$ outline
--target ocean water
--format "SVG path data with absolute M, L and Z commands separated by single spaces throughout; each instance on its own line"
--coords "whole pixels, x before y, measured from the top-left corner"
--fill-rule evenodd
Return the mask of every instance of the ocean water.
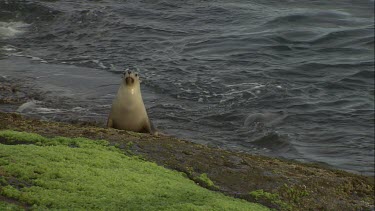
M 184 1 L 166 0 L 137 1 L 133 0 L 0 0 L 0 83 L 7 81 L 21 83 L 29 99 L 28 103 L 19 107 L 0 105 L 0 111 L 15 112 L 48 120 L 65 121 L 91 121 L 104 125 L 113 99 L 120 83 L 121 72 L 127 68 L 138 70 L 142 79 L 142 94 L 150 117 L 156 126 L 165 133 L 194 142 L 249 153 L 280 157 L 308 162 L 317 162 L 340 169 L 374 176 L 374 0 L 305 0 L 235 1 L 215 0 L 211 1 L 189 0 Z

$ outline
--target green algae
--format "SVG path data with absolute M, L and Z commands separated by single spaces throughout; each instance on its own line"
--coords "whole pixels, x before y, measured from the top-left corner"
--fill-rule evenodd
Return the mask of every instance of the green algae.
M 121 151 L 102 140 L 96 141 L 83 138 L 66 138 L 62 137 L 48 138 L 36 134 L 6 130 L 0 132 L 0 177 L 2 181 L 0 188 L 0 196 L 29 206 L 33 209 L 75 209 L 98 210 L 108 209 L 115 210 L 268 210 L 264 206 L 225 196 L 221 193 L 213 192 L 198 186 L 192 181 L 188 179 L 181 173 L 163 168 L 154 163 L 148 162 L 133 156 L 124 155 Z M 18 206 L 3 202 L 0 207 L 12 210 L 18 210 Z
M 257 202 L 263 202 L 270 203 L 276 205 L 279 209 L 284 210 L 298 210 L 302 203 L 302 199 L 305 197 L 309 196 L 309 194 L 304 185 L 289 185 L 285 184 L 280 188 L 278 189 L 276 193 L 272 193 L 265 191 L 262 189 L 256 190 L 249 193 L 250 196 L 254 198 Z
M 262 189 L 254 191 L 253 191 L 248 194 L 253 197 L 258 201 L 266 201 L 266 202 L 278 205 L 280 209 L 285 210 L 293 210 L 293 207 L 290 205 L 281 200 L 281 197 L 276 193 L 271 193 L 267 192 Z
M 92 144 L 92 140 L 85 138 L 72 138 L 60 137 L 46 138 L 38 134 L 32 133 L 21 132 L 8 130 L 0 131 L 0 137 L 5 138 L 5 144 L 32 144 L 40 146 L 56 146 L 60 145 L 72 147 L 97 148 L 103 146 L 108 146 L 109 144 L 106 140 L 96 140 L 95 143 L 97 144 Z
M 279 191 L 284 197 L 285 198 L 289 199 L 290 202 L 298 205 L 299 204 L 301 203 L 302 198 L 303 198 L 310 195 L 306 189 L 306 186 L 302 185 L 298 186 L 299 185 L 290 185 L 284 184 L 280 189 Z
M 0 210 L 5 211 L 20 211 L 24 209 L 14 204 L 0 201 Z
M 201 174 L 198 178 L 197 176 L 196 180 L 202 183 L 206 186 L 212 188 L 218 189 L 218 185 L 217 187 L 212 180 L 208 177 L 206 173 Z

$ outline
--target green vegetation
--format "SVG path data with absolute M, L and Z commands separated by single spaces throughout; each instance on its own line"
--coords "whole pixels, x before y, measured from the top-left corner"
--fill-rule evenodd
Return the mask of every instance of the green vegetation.
M 5 211 L 18 211 L 23 210 L 22 208 L 16 205 L 9 203 L 0 201 L 0 210 Z
M 306 186 L 302 185 L 302 186 L 293 185 L 289 186 L 286 184 L 285 184 L 280 188 L 279 192 L 283 194 L 284 198 L 285 198 L 289 199 L 292 203 L 296 204 L 300 204 L 302 198 L 306 196 L 309 196 L 309 194 L 306 189 Z
M 250 192 L 250 196 L 252 196 L 256 201 L 261 202 L 261 201 L 272 204 L 277 205 L 279 209 L 286 210 L 297 210 L 299 204 L 301 204 L 303 197 L 308 196 L 309 196 L 309 194 L 306 189 L 306 186 L 302 185 L 300 186 L 296 185 L 292 185 L 288 186 L 289 185 L 285 184 L 279 188 L 280 189 L 276 191 L 279 193 L 271 193 L 267 192 L 262 189 Z
M 6 130 L 0 132 L 0 201 L 7 201 L 0 203 L 0 210 L 17 210 L 24 207 L 34 209 L 68 209 L 101 210 L 105 209 L 118 210 L 267 210 L 264 206 L 225 196 L 221 193 L 213 192 L 198 186 L 192 181 L 183 176 L 183 173 L 169 170 L 150 162 L 145 161 L 133 156 L 124 155 L 123 152 L 104 141 L 95 141 L 83 138 L 66 138 L 62 137 L 46 138 L 36 134 Z
M 265 201 L 265 202 L 277 205 L 282 209 L 280 210 L 292 210 L 292 206 L 282 201 L 277 193 L 270 193 L 261 189 L 259 190 L 253 191 L 249 193 L 250 195 L 251 196 L 255 198 L 255 200 L 260 201 Z
M 197 176 L 196 180 L 208 187 L 217 189 L 219 188 L 215 185 L 214 184 L 207 175 L 208 174 L 205 173 L 201 174 L 198 178 Z

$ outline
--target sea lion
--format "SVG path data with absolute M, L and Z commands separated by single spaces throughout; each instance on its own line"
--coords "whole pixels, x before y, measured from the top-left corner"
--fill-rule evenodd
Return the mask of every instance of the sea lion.
M 138 73 L 126 70 L 123 75 L 122 80 L 115 99 L 114 99 L 108 119 L 107 123 L 107 127 L 130 131 L 145 133 L 157 134 L 153 126 L 148 117 L 142 97 L 140 87 L 140 81 Z

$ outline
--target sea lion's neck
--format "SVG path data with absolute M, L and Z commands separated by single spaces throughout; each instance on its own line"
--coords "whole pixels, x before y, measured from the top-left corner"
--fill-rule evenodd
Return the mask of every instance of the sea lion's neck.
M 126 92 L 131 95 L 134 95 L 139 93 L 139 89 L 137 89 L 134 87 L 128 88 L 127 86 Z
M 118 96 L 121 97 L 125 97 L 125 99 L 134 98 L 138 98 L 142 99 L 141 94 L 140 87 L 138 86 L 128 86 L 124 84 L 122 84 L 119 89 L 118 92 Z

